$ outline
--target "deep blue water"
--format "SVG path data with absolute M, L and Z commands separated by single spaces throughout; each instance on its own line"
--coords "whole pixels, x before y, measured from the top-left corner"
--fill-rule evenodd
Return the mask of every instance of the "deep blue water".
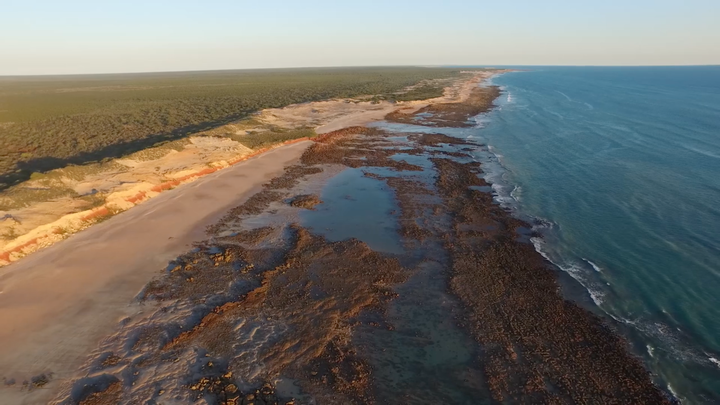
M 598 310 L 617 320 L 618 329 L 627 336 L 658 380 L 685 403 L 720 403 L 720 67 L 588 68 L 541 67 L 499 76 L 492 81 L 506 90 L 498 108 L 480 120 L 485 128 L 470 131 L 473 136 L 488 144 L 499 158 L 505 192 L 512 190 L 513 199 L 504 197 L 522 213 L 546 221 L 543 241 L 536 240 L 536 245 L 548 258 L 579 281 L 590 292 Z

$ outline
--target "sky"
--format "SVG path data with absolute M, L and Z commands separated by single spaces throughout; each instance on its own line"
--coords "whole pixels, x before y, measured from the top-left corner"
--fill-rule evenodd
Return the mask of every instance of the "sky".
M 329 66 L 430 65 L 677 65 L 720 64 L 720 0 L 573 0 L 489 0 L 412 0 L 340 0 L 328 1 L 276 0 L 226 1 L 104 0 L 80 1 L 0 0 L 0 75 L 100 73 L 292 67 Z

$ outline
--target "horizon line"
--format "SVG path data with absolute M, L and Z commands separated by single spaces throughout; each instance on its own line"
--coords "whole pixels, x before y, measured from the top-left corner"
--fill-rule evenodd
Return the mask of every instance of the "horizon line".
M 199 73 L 245 71 L 274 70 L 328 69 L 377 68 L 397 68 L 408 67 L 431 68 L 477 68 L 479 69 L 537 67 L 603 67 L 608 68 L 659 67 L 720 67 L 720 63 L 716 64 L 643 64 L 621 65 L 577 64 L 542 64 L 538 65 L 526 64 L 511 64 L 461 65 L 449 64 L 437 65 L 421 64 L 375 65 L 339 65 L 272 67 L 230 68 L 186 70 L 129 71 L 119 72 L 66 73 L 13 74 L 0 74 L 0 78 L 57 77 L 80 76 L 126 75 L 158 74 L 181 73 Z

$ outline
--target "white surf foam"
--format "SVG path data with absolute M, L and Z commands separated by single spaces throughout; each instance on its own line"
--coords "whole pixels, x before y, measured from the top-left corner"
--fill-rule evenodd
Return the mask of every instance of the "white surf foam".
M 669 326 L 658 322 L 649 322 L 641 320 L 637 320 L 632 322 L 624 321 L 631 325 L 636 329 L 649 336 L 659 341 L 664 352 L 676 359 L 683 362 L 692 362 L 700 364 L 704 364 L 713 363 L 720 367 L 720 362 L 706 353 L 702 353 L 695 348 L 687 344 L 682 337 Z
M 491 145 L 488 145 L 488 151 L 491 153 L 499 160 L 505 157 L 501 154 L 496 152 L 495 148 Z
M 493 190 L 494 194 L 494 200 L 501 204 L 501 206 L 506 207 L 514 207 L 516 202 L 518 201 L 512 194 L 514 190 L 508 192 L 509 186 L 499 183 L 491 181 L 491 186 Z
M 510 195 L 515 201 L 520 202 L 520 196 L 522 192 L 522 188 L 519 186 L 515 186 L 511 192 L 510 191 Z
M 536 251 L 542 255 L 545 259 L 552 262 L 548 255 L 545 252 L 543 248 L 544 241 L 542 239 L 538 238 L 531 238 L 531 242 L 532 242 L 534 246 Z
M 588 259 L 584 258 L 582 259 L 589 264 L 596 272 L 601 273 L 602 271 L 600 267 L 593 262 Z
M 519 213 L 518 209 L 519 195 L 521 189 L 507 180 L 506 176 L 508 172 L 503 165 L 502 160 L 503 156 L 495 151 L 491 144 L 486 147 L 478 149 L 474 154 L 475 160 L 481 162 L 484 168 L 482 177 L 491 187 L 493 191 L 493 199 L 503 207 Z
M 670 327 L 664 324 L 657 322 L 650 322 L 640 319 L 632 320 L 607 312 L 606 313 L 617 321 L 628 325 L 659 342 L 659 346 L 664 353 L 681 362 L 691 362 L 705 365 L 712 364 L 720 369 L 720 360 L 705 352 L 702 353 L 682 340 L 680 336 Z M 647 351 L 651 357 L 655 357 L 657 347 L 646 344 Z M 677 393 L 672 394 L 677 398 Z
M 485 114 L 482 114 L 472 118 L 474 122 L 475 123 L 474 128 L 481 129 L 485 127 L 490 123 L 491 119 L 486 116 Z
M 594 286 L 592 282 L 588 280 L 585 274 L 586 270 L 574 263 L 562 264 L 553 261 L 547 253 L 544 248 L 545 243 L 543 239 L 539 238 L 530 238 L 537 252 L 541 254 L 544 258 L 571 276 L 583 286 L 589 294 L 594 303 L 599 307 L 602 307 L 603 299 L 605 294 L 601 290 Z
M 594 303 L 599 307 L 602 305 L 603 301 L 604 294 L 598 292 L 588 288 L 588 291 Z

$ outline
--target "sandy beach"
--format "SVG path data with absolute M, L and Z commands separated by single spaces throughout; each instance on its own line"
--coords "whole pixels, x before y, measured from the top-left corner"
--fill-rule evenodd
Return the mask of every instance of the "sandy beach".
M 124 318 L 144 308 L 131 304 L 133 299 L 153 275 L 175 257 L 191 247 L 191 243 L 205 238 L 205 227 L 216 222 L 226 210 L 241 203 L 256 191 L 259 185 L 281 173 L 285 166 L 295 162 L 311 142 L 302 142 L 275 149 L 260 156 L 207 176 L 184 187 L 169 191 L 143 204 L 82 232 L 73 237 L 0 270 L 0 323 L 4 326 L 0 332 L 0 373 L 7 383 L 14 381 L 15 385 L 0 388 L 0 403 L 35 404 L 46 403 L 52 396 L 55 387 L 73 375 L 100 339 L 111 331 Z M 58 382 L 30 392 L 20 390 L 24 381 L 30 381 L 44 373 Z

